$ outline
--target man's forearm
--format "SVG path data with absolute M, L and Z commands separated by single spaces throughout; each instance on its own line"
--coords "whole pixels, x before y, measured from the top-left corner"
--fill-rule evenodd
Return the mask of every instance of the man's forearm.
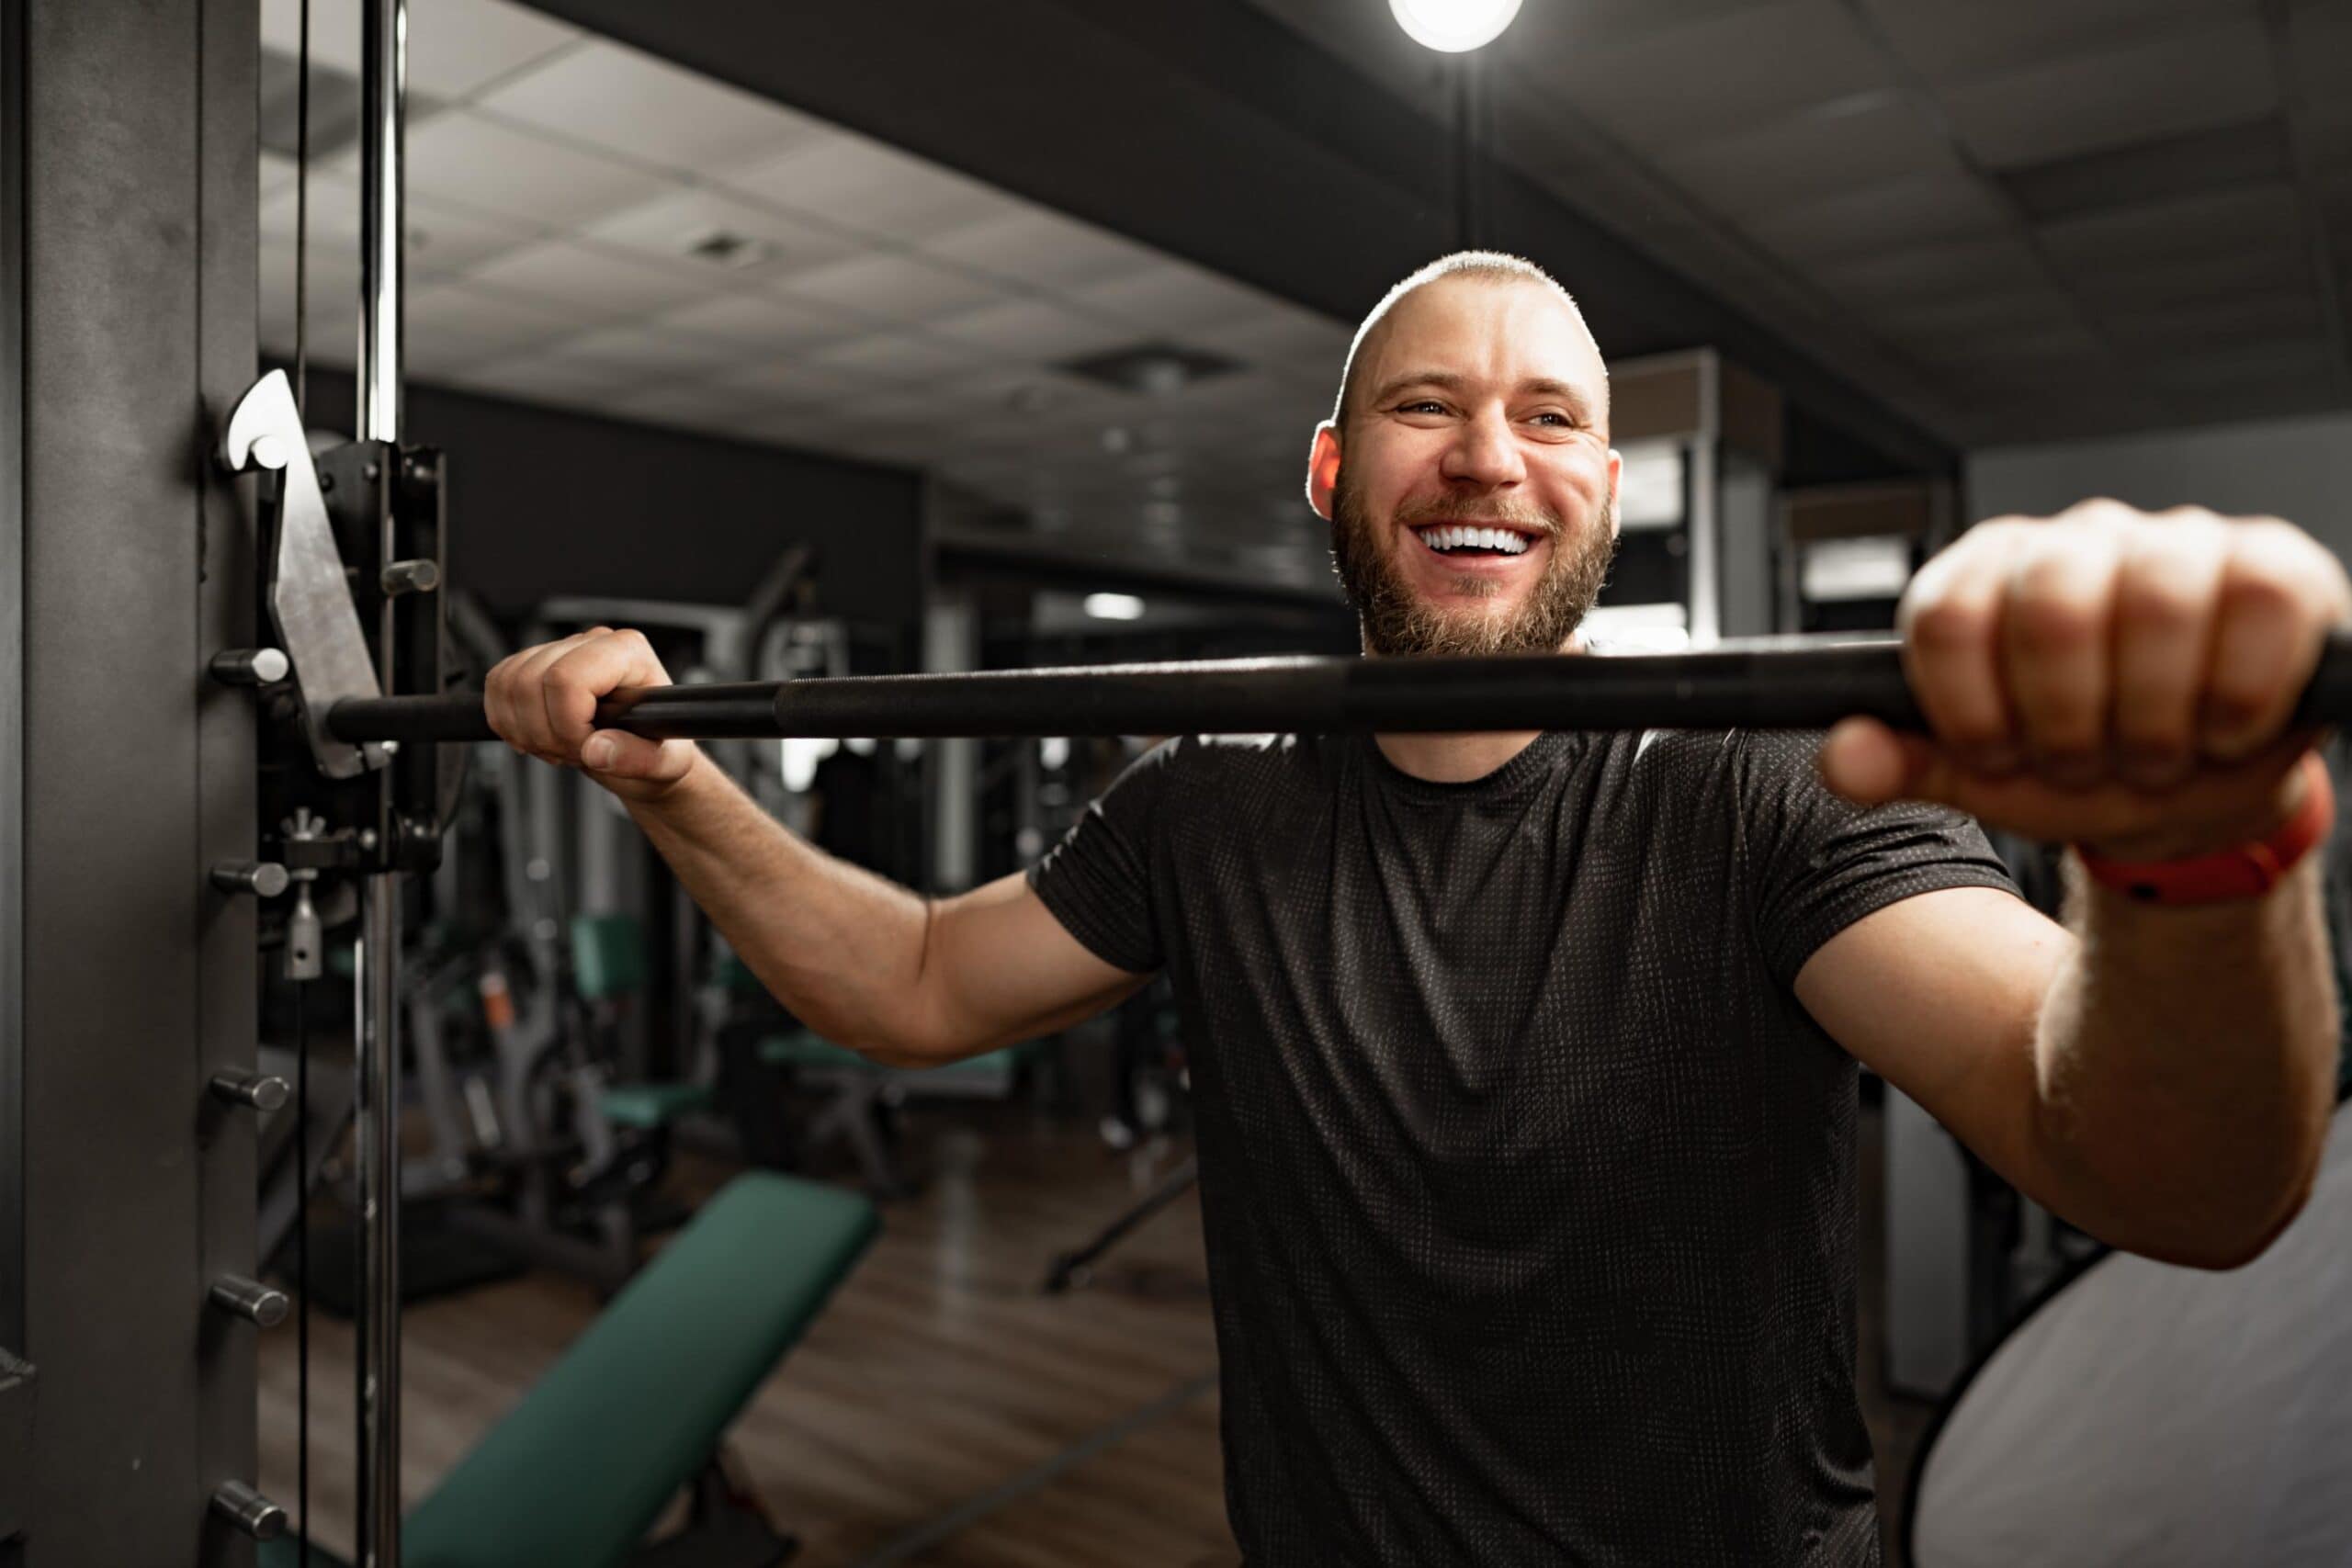
M 2338 1048 L 2336 999 L 2314 855 L 2258 900 L 2189 908 L 2146 907 L 2088 881 L 2070 858 L 2070 920 L 2083 940 L 2058 974 L 2042 1012 L 2036 1046 L 2039 1088 L 2036 1147 L 2052 1204 L 2106 1240 L 2168 1260 L 2221 1267 L 2251 1258 L 2292 1215 L 2309 1188 L 2330 1117 Z
M 925 900 L 909 890 L 822 852 L 777 823 L 706 757 L 698 757 L 690 774 L 653 802 L 626 801 L 630 813 L 692 896 L 757 976 L 806 1023 L 830 1040 L 886 1059 L 907 1060 L 922 1055 L 920 984 L 930 909 Z

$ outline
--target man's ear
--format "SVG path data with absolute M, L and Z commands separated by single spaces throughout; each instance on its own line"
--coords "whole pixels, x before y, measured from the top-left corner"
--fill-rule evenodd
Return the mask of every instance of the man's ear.
M 1621 489 L 1623 462 L 1621 453 L 1612 446 L 1608 452 L 1610 500 L 1608 513 L 1611 522 L 1612 539 L 1618 537 L 1622 529 L 1621 513 L 1622 507 Z
M 1327 420 L 1317 426 L 1311 449 L 1306 485 L 1306 495 L 1312 509 L 1328 523 L 1333 516 L 1333 499 L 1339 474 L 1340 457 L 1338 438 L 1333 423 Z

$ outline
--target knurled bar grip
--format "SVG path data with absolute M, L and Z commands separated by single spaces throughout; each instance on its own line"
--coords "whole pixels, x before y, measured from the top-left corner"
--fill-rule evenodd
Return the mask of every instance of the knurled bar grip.
M 1905 730 L 1926 728 L 1903 672 L 1898 644 L 1890 641 L 1823 647 L 1730 649 L 1686 654 L 1394 659 L 1318 657 L 956 673 L 827 678 L 776 683 L 707 684 L 622 690 L 599 705 L 597 726 L 658 739 L 886 738 L 1451 731 L 1510 729 L 1822 728 L 1847 716 L 1870 715 Z M 351 698 L 334 706 L 328 730 L 344 741 L 476 741 L 495 739 L 476 693 L 430 697 Z M 2352 721 L 2352 633 L 2333 633 L 2294 716 L 2299 726 Z

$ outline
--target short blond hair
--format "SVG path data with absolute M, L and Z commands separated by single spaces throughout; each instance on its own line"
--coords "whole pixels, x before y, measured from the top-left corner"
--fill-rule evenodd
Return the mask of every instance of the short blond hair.
M 1329 423 L 1343 432 L 1355 397 L 1357 368 L 1368 340 L 1402 299 L 1430 284 L 1458 278 L 1495 283 L 1529 283 L 1548 288 L 1581 320 L 1581 311 L 1572 295 L 1547 271 L 1529 258 L 1507 253 L 1484 250 L 1464 250 L 1443 255 L 1419 268 L 1392 287 L 1363 319 L 1354 334 L 1343 368 L 1342 379 Z

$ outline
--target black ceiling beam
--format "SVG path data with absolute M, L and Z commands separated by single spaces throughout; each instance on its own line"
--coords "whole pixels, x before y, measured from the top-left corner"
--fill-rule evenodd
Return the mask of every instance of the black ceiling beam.
M 1393 281 L 1452 244 L 1453 209 L 1448 138 L 1428 115 L 1243 0 L 898 0 L 889 6 L 729 5 L 720 0 L 532 0 L 548 14 L 851 129 L 1348 321 L 1358 317 Z M 1710 344 L 1780 386 L 1794 401 L 1914 469 L 1944 472 L 1957 462 L 1952 446 L 1815 361 L 1810 354 L 1565 205 L 1516 170 L 1489 162 L 1483 175 L 1492 242 L 1544 259 L 1574 287 L 1606 352 L 1621 357 Z

